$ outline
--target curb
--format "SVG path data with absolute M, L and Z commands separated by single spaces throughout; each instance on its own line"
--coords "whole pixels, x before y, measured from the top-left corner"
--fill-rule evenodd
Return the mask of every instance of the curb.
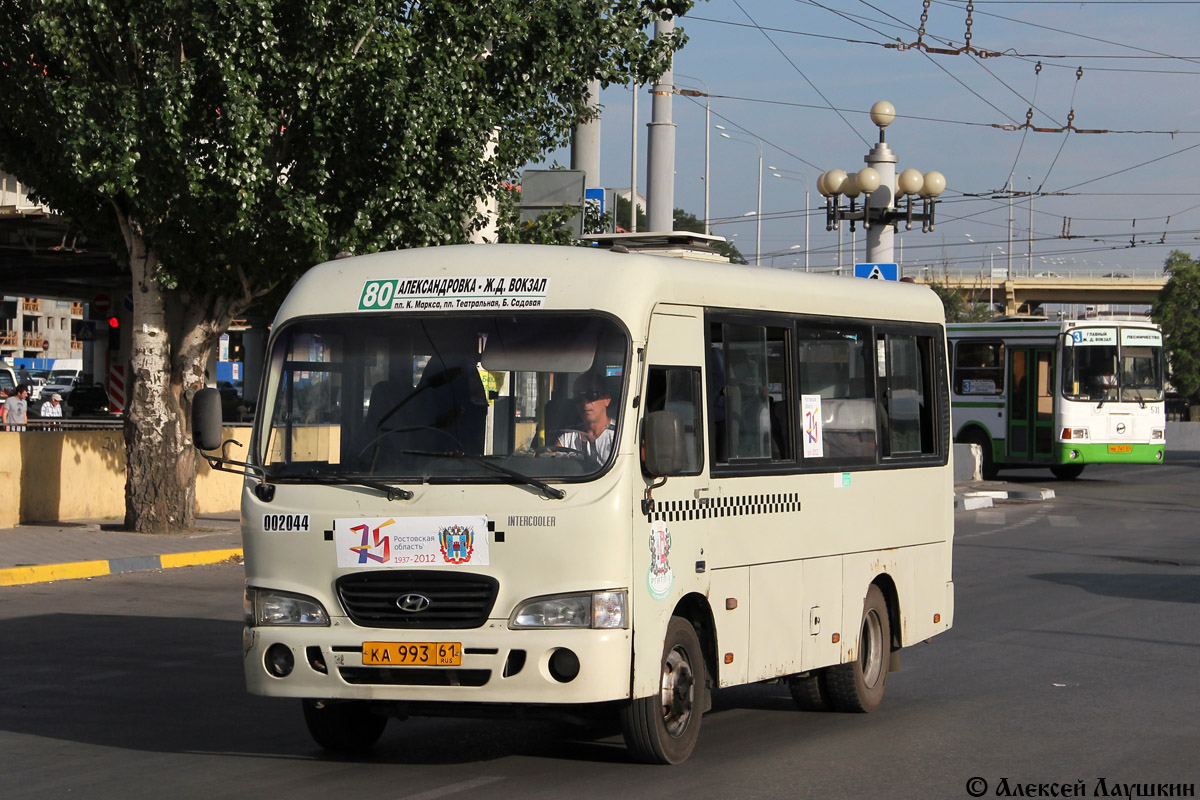
M 954 501 L 954 511 L 968 511 L 994 507 L 993 496 L 986 493 L 972 493 L 963 494 L 956 494 Z
M 218 563 L 233 558 L 241 559 L 244 551 L 240 548 L 227 549 L 122 558 L 57 564 L 24 566 L 0 569 L 0 586 L 14 586 L 73 579 L 89 578 L 106 575 Z
M 994 507 L 995 502 L 1008 501 L 1042 501 L 1054 499 L 1056 495 L 1054 489 L 1038 488 L 1010 488 L 1000 489 L 981 489 L 955 493 L 954 504 L 954 511 L 969 511 Z

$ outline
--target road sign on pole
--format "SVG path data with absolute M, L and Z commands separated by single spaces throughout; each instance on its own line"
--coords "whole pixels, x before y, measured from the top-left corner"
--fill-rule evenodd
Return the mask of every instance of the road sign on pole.
M 894 263 L 864 263 L 855 265 L 854 274 L 855 278 L 862 278 L 880 280 L 899 281 L 899 271 L 898 264 Z

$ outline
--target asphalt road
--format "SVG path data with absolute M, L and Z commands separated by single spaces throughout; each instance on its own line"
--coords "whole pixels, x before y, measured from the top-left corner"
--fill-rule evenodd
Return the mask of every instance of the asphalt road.
M 1043 504 L 1011 504 L 956 515 L 956 624 L 951 632 L 903 652 L 903 670 L 890 676 L 885 704 L 870 716 L 795 712 L 784 685 L 760 685 L 722 692 L 704 723 L 700 743 L 690 762 L 674 768 L 630 764 L 616 732 L 535 721 L 423 719 L 392 723 L 369 759 L 328 758 L 309 741 L 297 702 L 253 697 L 244 692 L 240 663 L 241 571 L 231 564 L 0 589 L 0 797 L 28 798 L 439 798 L 685 797 L 700 798 L 964 798 L 976 793 L 1050 791 L 1051 784 L 1083 788 L 1089 798 L 1121 784 L 1200 784 L 1200 678 L 1200 458 L 1175 457 L 1161 468 L 1089 468 L 1077 482 L 1058 483 L 1035 471 L 1001 477 L 1055 487 L 1059 497 Z

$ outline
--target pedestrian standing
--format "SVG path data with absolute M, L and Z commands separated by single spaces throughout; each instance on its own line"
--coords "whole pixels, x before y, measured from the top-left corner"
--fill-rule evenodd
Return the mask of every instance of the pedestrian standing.
M 60 393 L 53 393 L 48 401 L 43 403 L 40 410 L 40 416 L 43 418 L 61 418 L 63 414 L 61 403 L 62 399 Z M 51 426 L 57 428 L 61 426 L 56 423 Z
M 16 387 L 15 393 L 6 400 L 0 410 L 0 421 L 6 425 L 8 431 L 24 431 L 27 420 L 29 388 L 23 384 Z

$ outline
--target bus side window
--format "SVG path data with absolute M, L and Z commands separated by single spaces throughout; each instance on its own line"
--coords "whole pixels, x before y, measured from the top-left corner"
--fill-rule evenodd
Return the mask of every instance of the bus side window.
M 880 377 L 885 380 L 883 396 L 885 414 L 884 427 L 887 451 L 885 455 L 894 456 L 928 454 L 936 453 L 935 420 L 936 395 L 933 391 L 933 341 L 927 336 L 888 333 L 880 337 L 886 344 L 879 350 L 884 361 L 880 369 Z
M 955 393 L 961 395 L 998 395 L 1003 392 L 1004 382 L 1004 346 L 1002 342 L 964 340 L 958 342 L 955 348 L 953 387 Z
M 785 327 L 713 322 L 710 328 L 709 377 L 717 463 L 730 464 L 740 461 L 793 461 L 794 422 L 791 410 L 796 407 L 791 398 L 791 376 L 789 364 L 789 330 Z
M 651 366 L 648 373 L 645 394 L 645 413 L 664 410 L 676 413 L 683 421 L 685 433 L 686 464 L 684 474 L 698 474 L 701 470 L 702 457 L 701 390 L 700 369 L 692 367 L 671 367 Z
M 871 372 L 870 333 L 868 328 L 849 326 L 834 328 L 801 326 L 797 333 L 801 396 L 820 396 L 821 418 L 819 424 L 822 452 L 820 456 L 807 456 L 806 461 L 809 466 L 861 463 L 874 463 L 876 456 L 876 406 Z

